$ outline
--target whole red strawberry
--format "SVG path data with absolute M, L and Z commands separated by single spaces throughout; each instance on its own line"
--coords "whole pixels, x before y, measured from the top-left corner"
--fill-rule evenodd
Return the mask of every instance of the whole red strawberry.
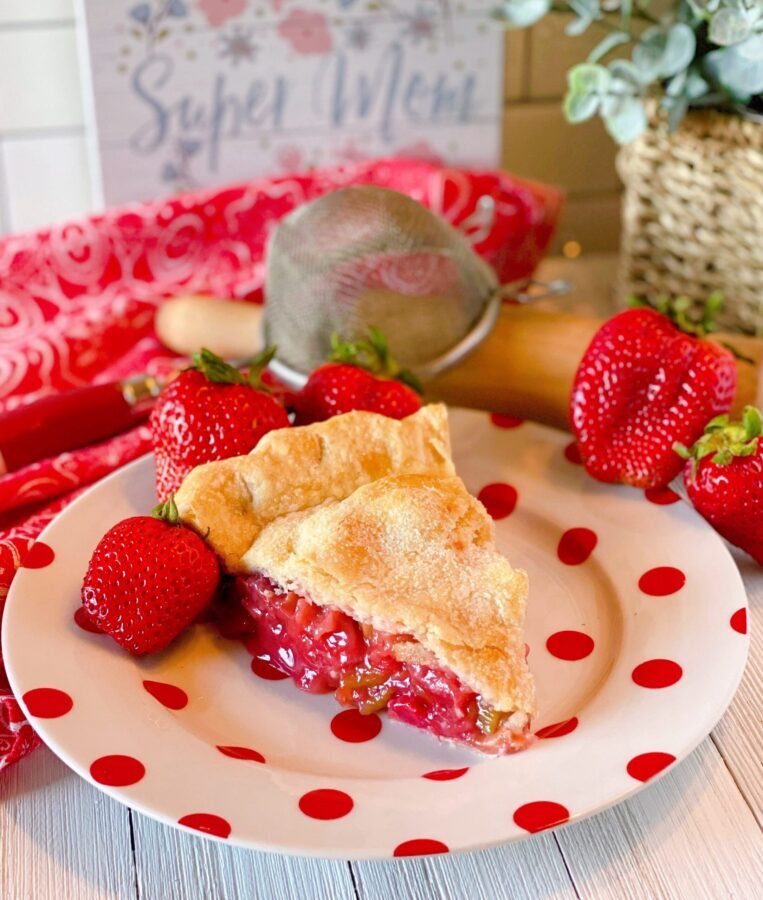
M 152 412 L 150 421 L 156 461 L 156 485 L 158 497 L 164 499 L 178 489 L 188 472 L 197 465 L 215 460 L 246 454 L 253 449 L 263 435 L 274 429 L 289 426 L 286 410 L 261 386 L 259 375 L 275 351 L 269 350 L 253 363 L 246 379 L 240 372 L 206 349 L 202 349 L 194 358 L 194 365 L 176 377 L 160 395 Z
M 581 361 L 573 385 L 570 407 L 571 423 L 586 470 L 596 479 L 606 482 L 620 482 L 643 488 L 665 486 L 680 472 L 681 464 L 672 447 L 677 442 L 690 445 L 699 437 L 707 420 L 731 408 L 737 377 L 735 357 L 725 348 L 700 337 L 711 327 L 709 317 L 717 308 L 717 299 L 709 303 L 705 318 L 702 323 L 691 322 L 685 315 L 687 301 L 679 300 L 671 308 L 681 327 L 664 313 L 648 308 L 631 309 L 614 316 L 597 332 Z M 692 335 L 681 328 L 693 329 Z
M 684 481 L 689 497 L 699 513 L 725 538 L 750 554 L 759 564 L 763 564 L 763 445 L 760 441 L 763 425 L 760 410 L 750 406 L 745 408 L 741 422 L 730 422 L 727 415 L 717 417 L 708 423 L 702 437 L 689 449 L 677 443 L 675 450 L 686 462 L 684 466 Z
M 378 329 L 371 327 L 367 341 L 343 342 L 334 338 L 331 360 L 314 371 L 303 388 L 293 399 L 298 424 L 309 424 L 354 410 L 374 412 L 401 420 L 421 408 L 421 398 L 409 373 L 401 371 L 390 355 L 385 339 Z
M 81 594 L 84 610 L 101 632 L 108 634 L 120 645 L 135 656 L 161 651 L 191 623 L 210 603 L 216 591 L 220 577 L 217 556 L 195 532 L 179 524 L 174 499 L 170 499 L 163 507 L 157 507 L 153 516 L 137 516 L 121 521 L 107 532 L 96 547 L 83 582 Z

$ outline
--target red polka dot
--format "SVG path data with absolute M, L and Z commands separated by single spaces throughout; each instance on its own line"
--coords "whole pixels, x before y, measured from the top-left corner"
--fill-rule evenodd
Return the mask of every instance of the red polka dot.
M 335 715 L 331 722 L 331 730 L 336 737 L 343 741 L 350 743 L 362 743 L 373 739 L 379 734 L 382 728 L 382 723 L 380 718 L 377 714 L 363 715 L 356 709 L 349 709 Z
M 579 527 L 566 530 L 558 543 L 557 554 L 561 562 L 567 565 L 580 565 L 588 559 L 595 548 L 598 540 L 597 535 L 591 529 Z
M 240 760 L 253 761 L 259 763 L 266 763 L 265 757 L 262 754 L 255 750 L 247 747 L 218 745 L 216 749 L 221 753 L 229 757 Z
M 465 768 L 436 770 L 431 772 L 425 773 L 422 777 L 430 780 L 443 781 L 453 780 L 462 777 L 469 769 L 469 767 L 463 767 Z
M 556 658 L 568 661 L 575 661 L 580 660 L 590 655 L 594 648 L 594 640 L 588 635 L 581 632 L 569 630 L 554 633 L 547 639 L 546 646 L 549 653 Z
M 632 671 L 632 679 L 638 685 L 646 688 L 655 689 L 668 687 L 679 681 L 683 673 L 681 666 L 675 662 L 667 659 L 654 659 L 643 662 Z
M 577 717 L 573 717 L 567 720 L 549 725 L 540 729 L 535 733 L 537 737 L 542 739 L 555 738 L 569 734 L 575 730 L 579 723 Z
M 48 545 L 41 541 L 35 541 L 28 550 L 23 558 L 22 567 L 32 569 L 37 569 L 45 567 L 54 561 L 55 554 L 52 548 Z
M 517 503 L 517 490 L 510 485 L 503 483 L 491 483 L 481 489 L 477 497 L 482 503 L 491 517 L 496 520 L 504 519 L 512 513 Z
M 178 824 L 208 834 L 222 838 L 228 838 L 231 832 L 231 826 L 228 821 L 221 817 L 213 814 L 200 812 L 186 815 L 182 817 L 178 820 Z
M 265 680 L 276 681 L 287 679 L 288 675 L 280 671 L 269 663 L 254 657 L 251 663 L 251 668 L 254 674 Z
M 686 577 L 682 571 L 674 567 L 666 566 L 661 566 L 649 570 L 642 575 L 639 580 L 639 588 L 643 593 L 653 596 L 665 596 L 675 593 L 683 587 L 686 581 Z
M 565 446 L 564 453 L 565 458 L 570 462 L 576 465 L 582 465 L 583 463 L 577 443 L 574 440 Z
M 730 621 L 731 628 L 735 631 L 741 634 L 747 634 L 747 611 L 745 607 L 738 610 L 731 616 Z
M 558 803 L 550 801 L 535 801 L 519 807 L 514 813 L 513 818 L 515 823 L 521 828 L 529 832 L 533 833 L 565 823 L 569 820 L 570 814 L 566 807 Z
M 657 505 L 669 505 L 678 502 L 681 498 L 677 493 L 668 487 L 652 487 L 646 489 L 644 493 L 647 500 Z
M 75 611 L 73 616 L 74 620 L 78 627 L 87 632 L 102 634 L 101 630 L 98 626 L 96 621 L 88 614 L 84 607 L 80 606 Z
M 349 814 L 353 808 L 353 799 L 343 791 L 332 789 L 317 789 L 304 794 L 299 801 L 299 809 L 308 817 L 323 820 L 331 820 L 343 817 Z
M 65 715 L 73 708 L 73 699 L 64 691 L 53 688 L 42 687 L 25 692 L 22 698 L 30 714 L 39 718 L 55 718 Z
M 426 855 L 448 853 L 449 849 L 447 845 L 440 841 L 432 839 L 422 838 L 405 841 L 398 845 L 393 852 L 394 857 L 406 857 Z
M 524 422 L 524 420 L 519 418 L 508 416 L 497 413 L 491 413 L 490 418 L 491 423 L 499 428 L 508 429 L 512 429 L 521 426 Z
M 649 780 L 662 771 L 676 760 L 675 756 L 671 754 L 662 752 L 649 752 L 638 755 L 629 761 L 626 768 L 629 775 L 635 779 L 644 782 Z
M 179 710 L 184 708 L 188 703 L 189 699 L 187 693 L 180 688 L 174 685 L 162 682 L 147 680 L 143 680 L 143 688 L 156 699 L 160 703 L 167 708 L 173 710 Z
M 91 777 L 100 784 L 111 786 L 127 786 L 139 782 L 145 775 L 145 767 L 139 760 L 127 755 L 114 754 L 101 757 L 95 760 L 90 767 Z

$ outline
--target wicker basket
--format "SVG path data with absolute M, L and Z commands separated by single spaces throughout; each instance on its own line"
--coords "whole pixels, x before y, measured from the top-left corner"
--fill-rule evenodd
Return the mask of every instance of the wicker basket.
M 691 111 L 675 134 L 669 136 L 663 122 L 657 122 L 640 138 L 620 151 L 616 167 L 624 183 L 623 226 L 618 292 L 621 301 L 634 294 L 642 299 L 653 299 L 660 295 L 686 295 L 700 303 L 714 290 L 721 290 L 727 300 L 718 323 L 725 328 L 763 335 L 763 124 L 737 116 L 710 111 Z

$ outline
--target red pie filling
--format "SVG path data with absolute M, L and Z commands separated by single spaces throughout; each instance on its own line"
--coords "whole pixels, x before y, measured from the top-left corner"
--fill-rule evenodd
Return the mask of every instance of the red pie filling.
M 530 740 L 529 725 L 520 731 L 511 730 L 508 713 L 496 711 L 447 668 L 398 660 L 394 652 L 397 644 L 416 641 L 412 636 L 386 633 L 359 623 L 337 609 L 318 606 L 297 592 L 285 591 L 263 575 L 235 578 L 220 611 L 220 631 L 228 637 L 241 638 L 252 655 L 290 676 L 301 689 L 313 693 L 334 693 L 338 702 L 368 715 L 386 708 L 390 717 L 424 729 L 441 738 L 462 742 L 489 753 L 502 754 L 522 749 Z

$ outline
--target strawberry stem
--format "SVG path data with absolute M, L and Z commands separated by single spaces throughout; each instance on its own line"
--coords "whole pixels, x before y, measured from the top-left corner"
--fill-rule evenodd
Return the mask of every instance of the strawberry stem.
M 246 384 L 245 380 L 238 369 L 226 362 L 207 348 L 201 348 L 201 350 L 193 354 L 193 364 L 191 368 L 198 370 L 210 381 L 214 383 L 231 384 Z
M 272 346 L 265 349 L 243 364 L 242 368 L 249 368 L 246 378 L 237 367 L 231 365 L 207 348 L 203 348 L 199 351 L 193 354 L 193 364 L 190 368 L 200 371 L 211 383 L 247 385 L 259 390 L 267 390 L 261 380 L 261 376 L 276 354 L 276 347 Z
M 275 346 L 267 347 L 251 359 L 248 363 L 248 369 L 247 380 L 250 386 L 259 390 L 269 392 L 269 388 L 262 382 L 261 376 L 275 356 L 277 351 Z
M 174 494 L 171 494 L 165 502 L 157 504 L 151 511 L 151 516 L 166 522 L 172 525 L 180 524 L 180 519 L 178 510 L 174 498 Z
M 401 368 L 389 351 L 387 339 L 376 326 L 369 326 L 366 339 L 354 341 L 344 341 L 336 333 L 331 336 L 331 352 L 327 361 L 356 366 L 378 376 L 397 380 L 412 388 L 420 394 L 423 394 L 423 388 L 420 382 L 410 370 Z
M 710 456 L 712 462 L 718 465 L 729 465 L 736 457 L 746 457 L 754 455 L 757 451 L 760 437 L 763 432 L 763 416 L 755 406 L 745 406 L 741 421 L 731 421 L 729 416 L 724 414 L 714 418 L 705 426 L 704 433 L 690 449 L 679 443 L 673 445 L 674 451 L 683 458 L 692 461 L 692 476 L 700 460 Z
M 716 319 L 724 304 L 724 298 L 721 292 L 715 291 L 706 298 L 705 302 L 697 307 L 688 296 L 673 297 L 660 296 L 652 303 L 644 299 L 634 296 L 628 297 L 628 305 L 632 307 L 646 307 L 655 309 L 669 318 L 677 328 L 685 333 L 698 338 L 703 338 L 717 330 Z

